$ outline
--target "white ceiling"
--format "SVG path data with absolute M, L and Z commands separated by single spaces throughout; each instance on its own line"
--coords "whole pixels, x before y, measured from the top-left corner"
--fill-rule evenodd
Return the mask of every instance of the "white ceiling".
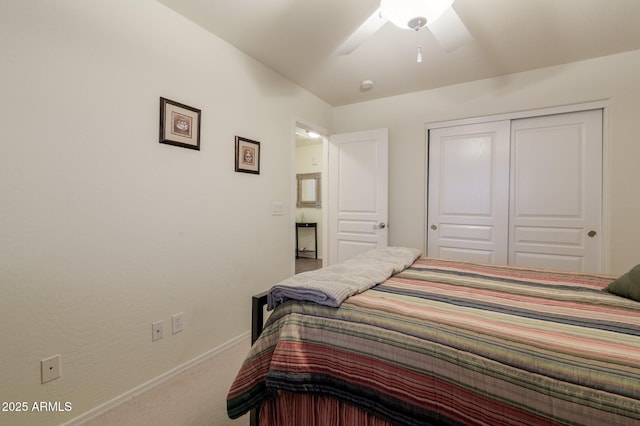
M 331 104 L 336 106 L 539 68 L 632 50 L 640 49 L 640 0 L 455 0 L 454 8 L 474 38 L 473 42 L 451 53 L 445 53 L 428 30 L 417 32 L 402 30 L 389 23 L 348 56 L 335 56 L 331 53 L 379 6 L 379 0 L 158 0 Z M 360 81 L 372 79 L 376 86 L 370 91 L 360 91 Z M 422 46 L 423 63 L 415 63 L 418 43 Z

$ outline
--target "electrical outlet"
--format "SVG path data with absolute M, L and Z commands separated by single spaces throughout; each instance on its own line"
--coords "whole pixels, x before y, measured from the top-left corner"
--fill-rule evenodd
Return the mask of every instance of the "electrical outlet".
M 60 376 L 60 354 L 41 360 L 41 383 L 43 384 L 59 378 Z
M 180 333 L 183 329 L 183 313 L 181 312 L 182 313 L 178 313 L 171 316 L 172 326 L 172 334 Z
M 163 321 L 158 321 L 153 323 L 152 324 L 152 341 L 160 340 L 163 336 Z

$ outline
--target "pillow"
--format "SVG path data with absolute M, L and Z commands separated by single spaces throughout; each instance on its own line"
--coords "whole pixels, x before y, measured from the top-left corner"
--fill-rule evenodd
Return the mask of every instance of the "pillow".
M 606 288 L 607 291 L 616 295 L 630 299 L 640 301 L 640 264 L 632 268 L 631 270 L 609 284 Z

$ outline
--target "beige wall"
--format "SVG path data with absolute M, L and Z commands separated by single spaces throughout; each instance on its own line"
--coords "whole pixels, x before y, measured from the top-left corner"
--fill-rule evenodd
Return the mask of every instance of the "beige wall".
M 638 160 L 640 156 L 640 134 L 638 127 L 640 112 L 640 50 L 607 57 L 522 73 L 340 107 L 335 109 L 335 124 L 333 130 L 337 133 L 384 127 L 390 128 L 390 244 L 425 248 L 425 152 L 426 146 L 425 127 L 427 123 L 604 100 L 609 102 L 608 129 L 608 150 L 605 154 L 607 172 L 605 194 L 609 231 L 605 238 L 609 246 L 610 272 L 619 274 L 640 262 L 640 198 L 638 194 Z
M 330 129 L 332 107 L 153 0 L 78 1 L 74 0 L 36 1 L 9 0 L 0 2 L 0 120 L 2 131 L 0 156 L 0 401 L 71 401 L 71 413 L 0 413 L 1 424 L 59 424 L 230 341 L 248 330 L 250 297 L 289 275 L 292 269 L 291 240 L 293 229 L 291 190 L 293 117 L 298 117 Z M 202 109 L 201 152 L 158 143 L 159 96 Z M 234 138 L 238 135 L 262 142 L 261 175 L 234 173 Z M 40 385 L 40 360 L 55 354 L 62 354 L 62 379 Z M 184 331 L 172 337 L 168 318 L 177 312 L 184 312 Z M 151 343 L 151 322 L 164 319 L 164 339 Z M 283 201 L 285 215 L 271 216 L 271 201 Z M 211 383 L 224 389 L 229 383 Z

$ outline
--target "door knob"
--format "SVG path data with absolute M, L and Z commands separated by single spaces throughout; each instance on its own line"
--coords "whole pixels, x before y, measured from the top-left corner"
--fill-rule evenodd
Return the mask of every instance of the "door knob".
M 386 226 L 386 224 L 382 222 L 378 223 L 380 224 L 374 224 L 373 227 L 375 229 L 384 229 Z
M 589 231 L 587 235 L 592 238 L 596 236 L 597 234 L 597 232 L 593 230 Z
M 432 224 L 430 228 L 433 230 L 437 230 L 438 227 L 434 224 Z

